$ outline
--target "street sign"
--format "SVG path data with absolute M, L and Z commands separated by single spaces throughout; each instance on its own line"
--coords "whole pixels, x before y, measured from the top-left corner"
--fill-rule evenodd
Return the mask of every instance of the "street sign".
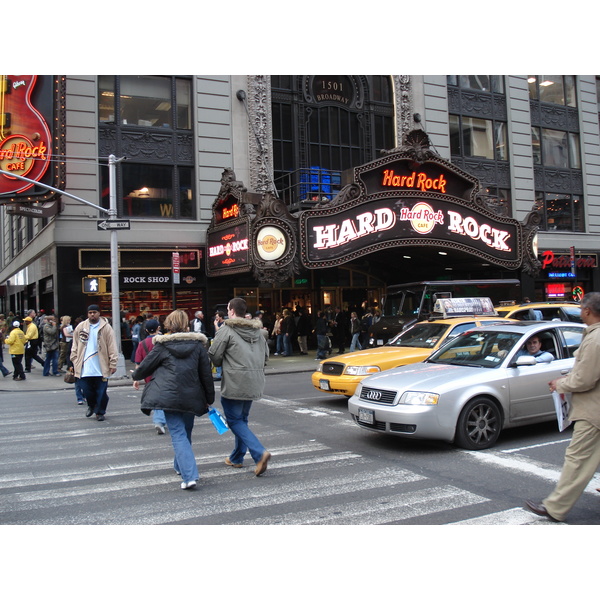
M 180 256 L 179 252 L 172 252 L 172 260 L 173 282 L 175 284 L 180 284 Z
M 97 230 L 118 230 L 120 229 L 125 230 L 130 230 L 130 220 L 118 220 L 106 219 L 108 220 L 97 221 Z

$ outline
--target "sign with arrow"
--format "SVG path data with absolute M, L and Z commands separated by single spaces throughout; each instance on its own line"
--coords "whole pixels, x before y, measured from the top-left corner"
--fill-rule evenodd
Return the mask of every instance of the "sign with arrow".
M 100 230 L 130 230 L 130 220 L 123 220 L 105 219 L 107 220 L 97 221 L 97 229 Z

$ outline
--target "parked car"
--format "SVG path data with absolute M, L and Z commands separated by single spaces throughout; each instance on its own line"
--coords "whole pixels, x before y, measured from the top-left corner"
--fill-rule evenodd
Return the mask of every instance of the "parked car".
M 580 303 L 574 302 L 536 302 L 517 305 L 499 306 L 495 308 L 500 316 L 513 319 L 531 321 L 538 320 L 559 320 L 582 323 Z
M 436 301 L 429 320 L 417 323 L 396 335 L 383 346 L 369 348 L 322 361 L 310 379 L 317 390 L 332 394 L 351 396 L 359 382 L 369 375 L 399 366 L 422 361 L 447 341 L 463 332 L 480 325 L 506 321 L 498 316 L 490 298 L 446 298 Z
M 489 448 L 495 444 L 503 429 L 557 419 L 548 382 L 567 373 L 574 364 L 573 354 L 580 344 L 586 325 L 562 321 L 536 322 L 523 322 L 478 327 L 456 337 L 444 345 L 423 362 L 396 368 L 367 377 L 360 382 L 348 404 L 351 415 L 358 425 L 371 431 L 397 435 L 408 438 L 442 440 L 472 450 Z M 540 363 L 525 351 L 527 340 L 535 335 L 540 337 L 542 348 L 554 355 L 552 362 Z

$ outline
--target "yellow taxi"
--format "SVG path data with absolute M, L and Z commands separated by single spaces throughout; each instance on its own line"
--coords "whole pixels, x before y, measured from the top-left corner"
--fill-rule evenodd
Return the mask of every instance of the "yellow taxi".
M 574 302 L 531 302 L 518 305 L 514 304 L 501 305 L 496 307 L 497 313 L 503 317 L 522 321 L 549 320 L 556 320 L 582 323 L 580 303 Z
M 385 345 L 340 355 L 321 361 L 317 369 L 311 376 L 313 386 L 318 390 L 326 393 L 347 396 L 352 396 L 357 386 L 365 377 L 396 367 L 423 361 L 444 343 L 462 333 L 481 325 L 510 322 L 512 320 L 498 317 L 490 298 L 461 298 L 438 300 L 432 316 L 428 321 L 421 321 L 403 331 L 390 340 Z

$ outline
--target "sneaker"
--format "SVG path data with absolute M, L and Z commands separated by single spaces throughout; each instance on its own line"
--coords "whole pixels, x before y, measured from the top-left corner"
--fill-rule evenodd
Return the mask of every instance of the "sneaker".
M 240 463 L 233 463 L 228 456 L 224 461 L 226 465 L 236 468 L 242 468 L 244 464 Z
M 8 371 L 4 374 L 4 378 L 5 377 L 11 374 L 12 372 L 13 371 Z
M 105 416 L 101 414 L 97 414 L 99 415 L 96 415 L 96 420 L 99 421 L 103 421 L 105 420 Z
M 164 426 L 160 424 L 155 424 L 155 428 L 158 435 L 162 435 L 165 434 L 165 430 L 166 431 Z
M 90 417 L 94 414 L 94 410 L 93 407 L 88 406 L 88 408 L 86 412 L 86 417 Z
M 77 404 L 79 405 L 83 405 L 86 403 L 83 401 L 78 401 Z
M 255 471 L 255 475 L 258 476 L 262 475 L 267 469 L 267 464 L 271 457 L 271 453 L 265 451 L 259 461 L 256 465 Z
M 188 482 L 182 482 L 181 485 L 181 489 L 185 489 L 184 490 L 188 489 L 192 489 L 196 487 L 197 485 L 197 481 L 190 481 Z

